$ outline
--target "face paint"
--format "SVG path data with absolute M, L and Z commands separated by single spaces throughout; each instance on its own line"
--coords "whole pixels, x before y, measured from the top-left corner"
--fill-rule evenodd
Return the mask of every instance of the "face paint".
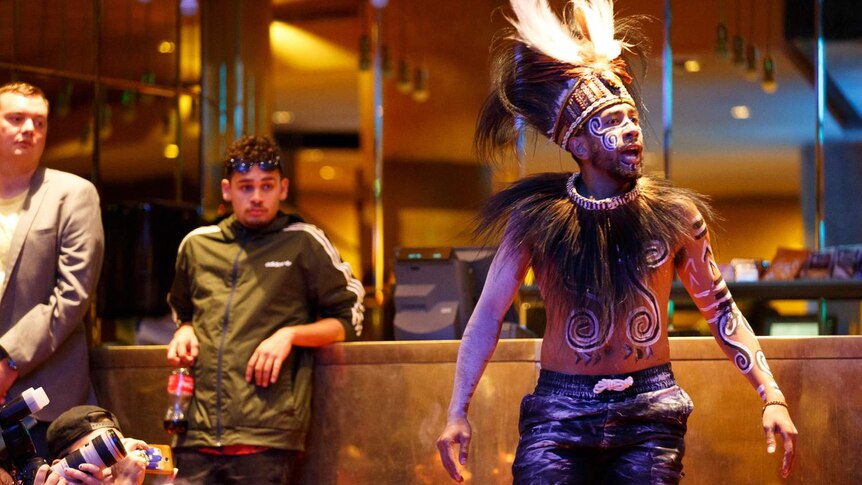
M 599 139 L 603 148 L 609 152 L 614 152 L 624 147 L 623 134 L 628 131 L 634 129 L 640 133 L 640 129 L 633 119 L 625 114 L 620 121 L 616 114 L 614 117 L 609 121 L 607 126 L 603 127 L 601 118 L 597 116 L 589 120 L 587 124 L 587 129 L 590 134 Z M 635 139 L 641 138 L 639 136 Z
M 601 120 L 597 116 L 588 121 L 587 127 L 589 133 L 600 140 L 602 148 L 609 152 L 613 152 L 620 148 L 620 142 L 622 138 L 619 134 L 619 126 L 610 126 L 603 128 L 601 126 Z
M 593 151 L 592 159 L 594 164 L 611 174 L 627 179 L 637 179 L 641 174 L 642 146 L 642 136 L 638 121 L 637 109 L 626 104 L 618 104 L 607 108 L 599 115 L 593 117 L 586 123 L 584 135 Z

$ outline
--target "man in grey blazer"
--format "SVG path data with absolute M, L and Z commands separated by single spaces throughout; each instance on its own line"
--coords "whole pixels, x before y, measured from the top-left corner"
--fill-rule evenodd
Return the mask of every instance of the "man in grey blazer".
M 0 264 L 0 401 L 12 399 L 28 388 L 43 386 L 51 402 L 35 416 L 40 422 L 30 430 L 39 453 L 47 455 L 44 436 L 48 423 L 73 406 L 96 402 L 89 376 L 88 351 L 82 320 L 87 312 L 101 270 L 104 241 L 98 194 L 92 183 L 77 176 L 39 166 L 47 135 L 48 102 L 42 90 L 25 83 L 11 83 L 0 86 Z

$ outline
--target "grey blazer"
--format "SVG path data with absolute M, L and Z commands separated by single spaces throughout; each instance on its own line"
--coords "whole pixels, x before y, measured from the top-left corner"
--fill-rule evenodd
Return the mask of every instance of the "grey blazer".
M 29 387 L 43 387 L 51 402 L 35 416 L 42 421 L 52 421 L 71 406 L 96 402 L 89 376 L 88 350 L 82 320 L 87 311 L 101 271 L 104 247 L 104 239 L 98 194 L 92 183 L 75 175 L 41 167 L 35 172 L 14 233 L 6 263 L 7 277 L 0 291 L 0 342 L 17 364 L 20 376 L 9 391 L 7 398 L 14 398 Z

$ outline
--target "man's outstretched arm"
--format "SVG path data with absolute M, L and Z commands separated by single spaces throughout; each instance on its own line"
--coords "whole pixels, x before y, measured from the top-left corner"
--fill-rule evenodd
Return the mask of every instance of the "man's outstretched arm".
M 437 441 L 437 445 L 443 465 L 451 477 L 458 482 L 464 481 L 459 469 L 466 464 L 472 431 L 467 415 L 469 404 L 481 377 L 494 351 L 499 338 L 502 320 L 524 278 L 528 262 L 528 258 L 525 252 L 510 249 L 504 242 L 493 261 L 484 288 L 466 328 L 459 347 L 453 391 L 448 409 L 446 426 Z M 456 452 L 458 456 L 457 464 L 455 460 Z
M 757 391 L 764 403 L 762 422 L 766 437 L 768 453 L 773 453 L 776 447 L 775 434 L 781 434 L 784 447 L 784 457 L 781 469 L 782 476 L 787 477 L 794 461 L 797 431 L 789 415 L 785 398 L 774 378 L 758 341 L 748 322 L 736 306 L 714 259 L 705 222 L 700 214 L 695 212 L 691 215 L 694 237 L 679 253 L 676 263 L 677 270 L 684 285 L 708 323 L 714 337 L 724 352 Z

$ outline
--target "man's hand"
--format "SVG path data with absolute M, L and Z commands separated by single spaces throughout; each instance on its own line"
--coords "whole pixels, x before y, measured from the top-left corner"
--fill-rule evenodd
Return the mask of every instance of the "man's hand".
M 59 474 L 52 471 L 48 464 L 42 465 L 35 474 L 33 484 L 36 485 L 65 485 L 73 483 L 78 483 L 88 485 L 102 485 L 102 480 L 97 466 L 85 463 L 81 465 L 81 469 L 86 469 L 92 471 L 95 469 L 96 476 L 92 475 L 84 471 L 70 468 L 65 470 L 65 476 Z
M 49 465 L 46 464 L 39 467 L 34 477 L 33 485 L 55 485 L 63 483 L 68 483 L 57 474 L 52 472 Z
M 0 468 L 0 485 L 16 485 L 16 482 L 12 476 L 4 469 Z
M 294 330 L 290 327 L 285 327 L 278 330 L 270 337 L 261 342 L 255 350 L 248 362 L 245 378 L 247 382 L 254 382 L 257 386 L 266 387 L 277 381 L 282 364 L 292 350 L 294 338 Z
M 437 445 L 443 465 L 454 481 L 462 482 L 463 478 L 459 469 L 459 463 L 462 468 L 467 463 L 469 445 L 472 434 L 472 430 L 471 426 L 465 417 L 450 417 L 446 426 L 437 441 Z M 454 457 L 456 444 L 459 447 L 458 452 L 458 464 L 456 464 Z
M 146 442 L 130 438 L 123 438 L 122 442 L 128 453 L 125 457 L 110 468 L 110 476 L 104 480 L 104 484 L 125 485 L 139 485 L 143 483 L 148 462 L 148 458 L 145 452 L 148 448 Z
M 174 367 L 190 366 L 194 364 L 199 352 L 199 343 L 194 331 L 193 325 L 188 324 L 183 324 L 176 330 L 168 348 L 167 357 L 168 362 Z
M 7 362 L 4 359 L 0 361 L 0 404 L 4 404 L 6 401 L 7 393 L 19 375 L 18 371 L 10 368 Z
M 781 434 L 784 447 L 784 455 L 781 470 L 782 477 L 786 478 L 789 474 L 795 458 L 795 450 L 798 432 L 789 415 L 788 411 L 785 407 L 778 405 L 770 405 L 765 408 L 762 419 L 763 427 L 766 436 L 767 448 L 768 453 L 774 453 L 776 446 L 776 432 Z
M 105 477 L 103 474 L 103 470 L 97 465 L 90 463 L 82 463 L 77 470 L 70 468 L 65 470 L 67 479 L 68 477 L 88 485 L 103 485 Z M 70 481 L 71 484 L 76 482 Z
M 149 445 L 144 441 L 137 439 L 125 437 L 120 439 L 123 444 L 123 447 L 126 449 L 127 453 L 131 453 L 133 451 L 145 451 L 149 449 Z

